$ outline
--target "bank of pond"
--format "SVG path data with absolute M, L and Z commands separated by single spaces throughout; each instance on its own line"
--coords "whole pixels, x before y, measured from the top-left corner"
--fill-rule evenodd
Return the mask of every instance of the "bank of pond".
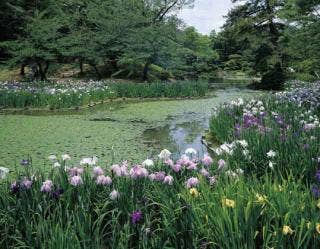
M 85 81 L 73 81 L 42 82 L 4 82 L 0 83 L 0 108 L 46 108 L 48 109 L 73 108 L 91 105 L 104 101 L 120 98 L 176 98 L 199 97 L 205 96 L 208 91 L 208 83 L 204 82 L 189 81 L 183 82 L 162 82 L 144 83 L 101 81 L 95 81 L 91 80 Z

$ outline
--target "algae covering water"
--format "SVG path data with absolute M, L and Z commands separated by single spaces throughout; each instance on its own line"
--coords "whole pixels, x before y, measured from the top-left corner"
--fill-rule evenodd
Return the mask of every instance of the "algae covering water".
M 155 157 L 161 148 L 166 148 L 179 154 L 189 147 L 196 148 L 201 154 L 206 153 L 206 149 L 201 143 L 201 137 L 207 128 L 212 109 L 229 100 L 240 97 L 244 98 L 258 95 L 259 93 L 250 90 L 228 89 L 217 91 L 212 97 L 201 99 L 177 100 L 163 100 L 155 101 L 106 104 L 98 106 L 89 110 L 65 113 L 61 112 L 35 113 L 27 113 L 11 115 L 0 115 L 0 166 L 4 166 L 12 169 L 19 164 L 22 159 L 32 157 L 33 165 L 40 167 L 47 162 L 48 155 L 53 154 L 59 155 L 67 153 L 71 156 L 75 164 L 83 157 L 98 156 L 101 164 L 117 162 L 124 160 L 130 160 L 138 163 L 147 158 Z

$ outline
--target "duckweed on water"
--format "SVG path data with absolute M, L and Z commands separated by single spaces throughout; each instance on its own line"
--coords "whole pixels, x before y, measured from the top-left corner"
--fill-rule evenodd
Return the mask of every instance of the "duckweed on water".
M 233 90 L 217 92 L 217 97 L 204 99 L 143 102 L 106 104 L 89 110 L 78 112 L 71 112 L 62 114 L 50 112 L 46 115 L 16 115 L 0 115 L 0 139 L 1 143 L 0 150 L 0 166 L 14 168 L 14 164 L 19 164 L 20 160 L 31 156 L 36 166 L 42 165 L 47 159 L 48 154 L 60 154 L 69 153 L 76 160 L 86 156 L 96 155 L 103 161 L 120 161 L 125 159 L 136 160 L 150 156 L 162 146 L 168 145 L 168 148 L 178 148 L 182 150 L 187 146 L 196 143 L 200 145 L 198 138 L 201 134 L 197 126 L 205 129 L 213 107 L 217 106 L 225 101 L 245 95 L 249 96 L 256 95 L 255 91 L 239 90 Z M 155 137 L 153 131 L 146 136 L 143 131 L 157 127 L 161 130 L 156 139 L 150 142 L 149 136 Z M 184 124 L 192 121 L 196 123 L 192 129 L 185 129 Z M 181 132 L 186 135 L 187 141 L 180 136 Z

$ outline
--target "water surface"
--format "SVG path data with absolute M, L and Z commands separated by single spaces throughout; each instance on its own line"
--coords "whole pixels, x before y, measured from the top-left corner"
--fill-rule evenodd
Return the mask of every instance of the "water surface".
M 101 105 L 85 111 L 64 113 L 53 113 L 24 115 L 0 115 L 0 166 L 12 168 L 23 158 L 31 156 L 34 164 L 38 167 L 44 167 L 48 163 L 47 156 L 52 153 L 59 155 L 67 153 L 74 157 L 73 164 L 81 158 L 95 155 L 99 157 L 102 164 L 116 162 L 126 159 L 139 162 L 148 157 L 154 157 L 162 148 L 166 148 L 177 153 L 182 153 L 187 147 L 194 147 L 202 154 L 207 151 L 201 143 L 201 137 L 208 126 L 210 116 L 213 108 L 218 106 L 224 102 L 240 97 L 249 97 L 257 95 L 257 92 L 243 89 L 227 89 L 216 91 L 214 96 L 202 99 L 143 101 L 112 103 Z

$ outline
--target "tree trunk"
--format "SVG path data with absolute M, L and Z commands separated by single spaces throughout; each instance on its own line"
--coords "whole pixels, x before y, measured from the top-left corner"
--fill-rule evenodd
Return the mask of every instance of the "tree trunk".
M 82 76 L 84 72 L 83 71 L 83 61 L 81 57 L 79 60 L 80 76 L 81 74 Z
M 118 71 L 118 66 L 117 62 L 118 62 L 116 58 L 114 58 L 110 60 L 110 64 L 112 72 L 113 73 Z
M 102 76 L 97 67 L 94 63 L 90 63 L 91 67 L 92 66 L 96 73 L 99 80 L 103 77 Z
M 50 65 L 48 61 L 45 62 L 44 75 L 46 76 L 49 68 L 49 64 Z
M 271 0 L 266 0 L 266 9 L 268 17 L 268 23 L 270 40 L 273 47 L 270 56 L 276 57 L 277 61 L 272 68 L 263 74 L 261 80 L 262 88 L 268 90 L 272 89 L 273 90 L 281 90 L 284 84 L 286 76 L 285 77 L 285 72 L 282 65 L 283 58 L 283 54 L 279 48 L 279 40 L 280 34 L 276 24 L 274 21 L 275 12 L 276 10 L 272 8 L 271 3 L 270 5 Z
M 33 80 L 38 78 L 39 77 L 39 73 L 38 64 L 36 62 L 32 62 L 30 66 L 31 66 L 32 75 L 31 75 Z
M 21 76 L 25 76 L 25 68 L 26 64 L 24 63 L 22 63 L 20 69 L 20 74 Z
M 145 63 L 145 65 L 143 69 L 143 78 L 142 76 L 143 80 L 143 81 L 147 81 L 148 80 L 148 76 L 149 68 L 151 64 L 149 60 Z
M 46 80 L 46 75 L 44 70 L 43 70 L 41 62 L 36 63 L 38 64 L 38 71 L 40 76 L 40 80 L 42 81 Z

